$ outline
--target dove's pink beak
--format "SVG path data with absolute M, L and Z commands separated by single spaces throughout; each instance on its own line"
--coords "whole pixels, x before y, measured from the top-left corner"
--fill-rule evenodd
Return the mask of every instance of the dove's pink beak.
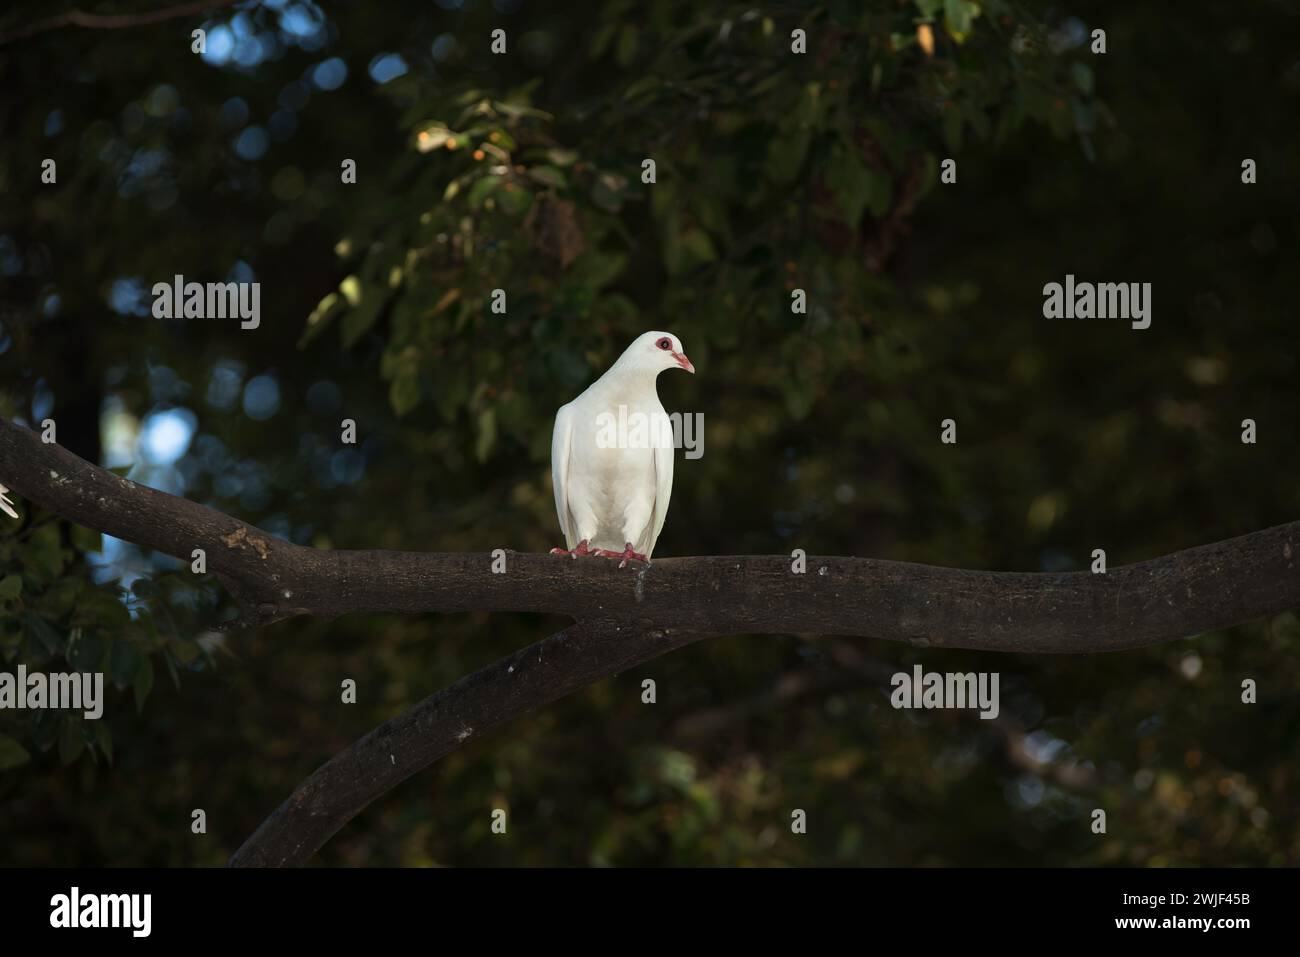
M 695 368 L 687 356 L 683 353 L 674 352 L 671 353 L 681 368 L 693 374 L 695 373 Z

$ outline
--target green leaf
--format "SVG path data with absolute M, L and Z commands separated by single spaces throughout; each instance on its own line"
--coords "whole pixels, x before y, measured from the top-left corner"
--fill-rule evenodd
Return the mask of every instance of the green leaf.
M 1048 126 L 1055 137 L 1062 140 L 1068 139 L 1074 131 L 1074 117 L 1072 111 L 1066 109 L 1061 105 L 1054 102 L 1047 115 Z
M 30 755 L 17 740 L 0 733 L 0 772 L 20 766 L 30 760 Z
M 923 159 L 923 169 L 921 175 L 921 186 L 919 195 L 922 199 L 929 194 L 938 183 L 938 159 L 934 154 L 926 152 Z
M 629 258 L 623 253 L 603 253 L 597 252 L 582 258 L 580 277 L 594 289 L 600 289 L 617 279 L 624 272 Z
M 166 649 L 163 649 L 162 656 L 173 684 L 176 690 L 180 691 L 180 678 L 174 660 L 174 655 Z
M 1071 66 L 1071 75 L 1078 90 L 1086 96 L 1091 95 L 1094 88 L 1094 77 L 1093 72 L 1088 64 L 1076 61 Z
M 547 165 L 533 166 L 528 171 L 529 177 L 546 186 L 561 189 L 567 187 L 567 180 L 563 172 L 556 167 Z
M 79 717 L 65 717 L 60 730 L 58 747 L 61 763 L 65 766 L 71 765 L 81 753 L 85 746 L 81 725 L 83 720 Z
M 783 185 L 794 180 L 802 167 L 811 141 L 811 131 L 806 128 L 797 128 L 793 130 L 780 132 L 769 142 L 766 161 L 766 171 L 770 179 L 775 183 Z
M 578 152 L 574 150 L 555 147 L 547 149 L 545 152 L 547 159 L 556 166 L 571 166 L 576 162 L 579 156 Z
M 133 682 L 133 690 L 138 713 L 142 713 L 144 704 L 154 685 L 154 670 L 151 660 L 147 657 L 142 657 L 140 665 L 135 674 Z
M 490 454 L 496 440 L 497 433 L 495 409 L 489 408 L 482 411 L 478 416 L 477 425 L 476 456 L 479 462 L 485 462 Z
M 518 144 L 510 132 L 503 127 L 498 127 L 489 133 L 488 141 L 505 151 L 511 153 L 515 152 L 518 148 Z
M 0 580 L 0 600 L 11 600 L 17 598 L 22 590 L 22 579 L 21 575 L 11 574 Z
M 360 280 L 357 275 L 349 275 L 340 282 L 338 290 L 343 297 L 347 305 L 354 308 L 360 304 L 362 297 L 362 288 Z
M 109 664 L 110 674 L 113 682 L 120 690 L 132 685 L 142 657 L 137 649 L 130 642 L 118 640 L 113 642 L 110 654 Z
M 621 208 L 624 201 L 628 181 L 625 177 L 609 173 L 601 173 L 596 177 L 591 190 L 592 201 L 601 208 L 612 213 L 618 212 Z
M 951 152 L 960 152 L 964 123 L 963 118 L 960 111 L 954 107 L 950 107 L 945 114 L 943 125 L 943 131 L 946 144 Z
M 129 626 L 131 620 L 130 613 L 122 602 L 117 598 L 117 590 L 104 586 L 84 590 L 78 597 L 71 624 L 75 627 L 95 627 L 108 631 Z
M 662 256 L 666 269 L 670 275 L 674 275 L 681 271 L 683 260 L 680 241 L 680 227 L 679 218 L 674 211 L 666 211 L 662 216 Z M 655 196 L 663 195 L 667 190 L 657 190 L 653 192 Z
M 396 376 L 391 383 L 389 391 L 389 400 L 396 416 L 402 416 L 418 405 L 421 393 L 418 372 L 414 369 L 403 368 Z
M 1070 103 L 1071 110 L 1074 120 L 1076 130 L 1082 134 L 1086 134 L 1094 131 L 1096 124 L 1096 112 L 1092 105 L 1072 97 Z
M 597 31 L 592 40 L 589 55 L 591 59 L 598 59 L 608 47 L 618 26 L 616 22 L 611 21 L 603 24 Z
M 972 28 L 974 18 L 981 12 L 978 4 L 965 0 L 945 0 L 944 6 L 945 16 L 945 26 L 948 32 L 956 42 L 962 43 L 968 38 Z
M 964 118 L 974 132 L 982 139 L 988 139 L 992 131 L 992 124 L 987 115 L 978 105 L 973 104 L 964 112 Z
M 860 221 L 864 212 L 873 199 L 873 193 L 877 188 L 878 177 L 862 163 L 852 150 L 843 144 L 839 144 L 833 149 L 827 168 L 828 183 L 834 194 L 845 221 L 849 226 L 856 226 Z
M 113 742 L 111 732 L 106 722 L 99 720 L 94 723 L 94 733 L 97 746 L 108 762 L 111 765 L 113 761 Z
M 72 553 L 62 548 L 59 525 L 54 522 L 36 528 L 30 539 L 25 557 L 27 570 L 36 574 L 26 576 L 40 581 L 52 581 L 61 577 L 66 559 L 70 557 Z
M 341 336 L 344 348 L 350 348 L 374 325 L 380 314 L 387 298 L 378 288 L 371 288 L 365 292 L 358 305 L 345 315 L 341 324 Z
M 345 302 L 337 292 L 331 292 L 322 299 L 308 317 L 305 329 L 297 344 L 301 349 L 327 327 L 334 318 L 345 310 Z
M 200 647 L 197 643 L 177 638 L 173 638 L 169 647 L 177 660 L 185 665 L 190 665 L 199 658 L 202 652 Z
M 630 102 L 654 90 L 661 89 L 664 85 L 663 79 L 656 75 L 647 74 L 635 80 L 626 87 L 623 93 L 623 100 Z
M 75 548 L 79 551 L 85 553 L 97 553 L 103 548 L 102 533 L 79 525 L 73 525 L 71 532 L 72 541 Z
M 879 172 L 868 170 L 872 182 L 869 193 L 868 207 L 875 218 L 882 218 L 887 214 L 892 203 L 893 195 L 893 181 L 888 175 Z
M 83 631 L 75 640 L 71 642 L 67 652 L 69 663 L 78 671 L 95 671 L 99 670 L 104 657 L 105 649 L 105 641 L 96 633 Z
M 52 621 L 57 621 L 62 619 L 73 610 L 81 595 L 89 588 L 95 587 L 81 579 L 64 577 L 46 589 L 32 605 L 33 609 L 40 612 L 44 617 Z
M 638 38 L 636 28 L 630 24 L 625 24 L 620 31 L 618 38 L 615 54 L 616 60 L 620 66 L 625 68 L 629 66 L 635 58 L 638 46 Z
M 476 209 L 481 208 L 485 200 L 502 185 L 502 177 L 494 175 L 485 175 L 476 181 L 467 194 L 467 201 L 472 208 Z
M 443 123 L 438 121 L 432 121 L 416 131 L 415 146 L 421 152 L 429 152 L 444 146 L 453 133 Z
M 715 261 L 717 257 L 717 252 L 712 240 L 706 232 L 700 229 L 692 228 L 683 232 L 680 237 L 680 245 L 683 256 L 683 268 L 688 268 Z
M 797 421 L 807 417 L 815 401 L 816 396 L 812 388 L 794 377 L 790 377 L 783 387 L 786 406 L 791 417 Z
M 28 635 L 47 653 L 53 655 L 62 653 L 66 645 L 67 637 L 40 615 L 29 612 L 22 617 Z
M 36 712 L 31 727 L 30 738 L 33 745 L 41 752 L 49 751 L 57 742 L 61 724 L 62 711 L 47 708 Z
M 496 110 L 504 115 L 514 118 L 530 117 L 549 121 L 554 120 L 554 115 L 540 109 L 523 104 L 500 101 L 493 101 L 491 105 Z
M 501 210 L 508 215 L 516 218 L 520 217 L 530 209 L 534 200 L 534 195 L 531 191 L 523 189 L 514 183 L 509 183 L 495 195 L 495 199 Z

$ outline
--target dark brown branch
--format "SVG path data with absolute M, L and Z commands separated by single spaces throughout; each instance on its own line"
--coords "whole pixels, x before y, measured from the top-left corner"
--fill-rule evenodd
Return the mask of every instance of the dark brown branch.
M 1108 651 L 1156 644 L 1300 607 L 1300 572 L 1296 566 L 1300 521 L 1093 575 L 972 571 L 870 559 L 808 556 L 806 574 L 794 574 L 788 556 L 721 556 L 659 560 L 650 568 L 619 569 L 610 561 L 508 553 L 506 573 L 493 574 L 491 553 L 424 553 L 381 551 L 321 551 L 294 545 L 207 507 L 120 478 L 9 422 L 0 421 L 0 479 L 17 494 L 79 524 L 185 559 L 202 547 L 213 570 L 256 624 L 298 615 L 333 617 L 350 612 L 531 611 L 569 615 L 580 623 L 459 681 L 355 743 L 310 776 L 235 855 L 234 864 L 302 863 L 371 800 L 476 735 L 612 674 L 709 635 L 784 632 L 861 635 L 928 645 L 1002 651 L 1068 653 Z
M 328 761 L 298 786 L 231 858 L 230 866 L 291 866 L 305 863 L 337 831 L 376 798 L 473 738 L 597 681 L 691 643 L 702 636 L 666 629 L 631 629 L 611 622 L 582 622 L 512 654 L 460 680 L 374 730 Z
M 1300 521 L 1095 574 L 973 571 L 863 558 L 807 556 L 807 574 L 793 574 L 788 556 L 715 556 L 656 560 L 653 566 L 618 569 L 613 561 L 508 552 L 505 574 L 493 574 L 491 554 L 321 550 L 297 546 L 204 506 L 136 484 L 88 463 L 22 427 L 3 421 L 0 425 L 0 479 L 18 494 L 84 526 L 190 561 L 192 549 L 204 548 L 208 566 L 235 595 L 251 623 L 264 624 L 299 614 L 330 618 L 350 612 L 420 613 L 470 611 L 540 612 L 624 622 L 642 628 L 669 628 L 707 635 L 796 632 L 877 637 L 920 645 L 1037 653 L 1088 653 L 1148 646 L 1300 607 Z
M 0 46 L 43 33 L 70 26 L 75 26 L 90 29 L 120 29 L 155 24 L 233 5 L 240 0 L 200 0 L 192 3 L 135 13 L 113 14 L 94 14 L 75 8 L 59 15 L 32 23 L 24 27 L 0 35 Z

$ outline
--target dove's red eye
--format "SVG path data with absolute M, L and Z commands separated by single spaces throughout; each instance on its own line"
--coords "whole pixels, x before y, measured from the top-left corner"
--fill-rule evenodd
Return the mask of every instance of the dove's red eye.
M 665 337 L 658 340 L 656 344 L 659 349 L 667 351 L 671 349 L 671 340 Z

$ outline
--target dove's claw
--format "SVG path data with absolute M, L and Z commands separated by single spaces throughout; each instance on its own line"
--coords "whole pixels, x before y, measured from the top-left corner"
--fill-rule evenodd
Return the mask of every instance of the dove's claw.
M 576 559 L 581 556 L 595 556 L 616 559 L 620 559 L 619 568 L 626 567 L 630 560 L 640 561 L 647 565 L 651 564 L 647 556 L 634 550 L 633 546 L 629 541 L 622 552 L 600 548 L 593 549 L 589 547 L 588 541 L 584 539 L 571 551 L 558 546 L 550 550 L 550 554 L 566 556 Z
M 570 550 L 559 547 L 551 549 L 550 554 L 555 555 L 565 555 L 573 559 L 582 556 L 598 554 L 599 550 L 595 551 L 589 550 L 588 542 L 585 538 L 574 549 Z
M 625 544 L 625 548 L 623 552 L 618 552 L 610 550 L 598 549 L 594 553 L 604 557 L 621 559 L 618 567 L 623 568 L 627 566 L 629 560 L 634 560 L 642 562 L 649 566 L 650 562 L 646 555 L 637 552 L 633 549 L 633 545 L 630 542 Z

